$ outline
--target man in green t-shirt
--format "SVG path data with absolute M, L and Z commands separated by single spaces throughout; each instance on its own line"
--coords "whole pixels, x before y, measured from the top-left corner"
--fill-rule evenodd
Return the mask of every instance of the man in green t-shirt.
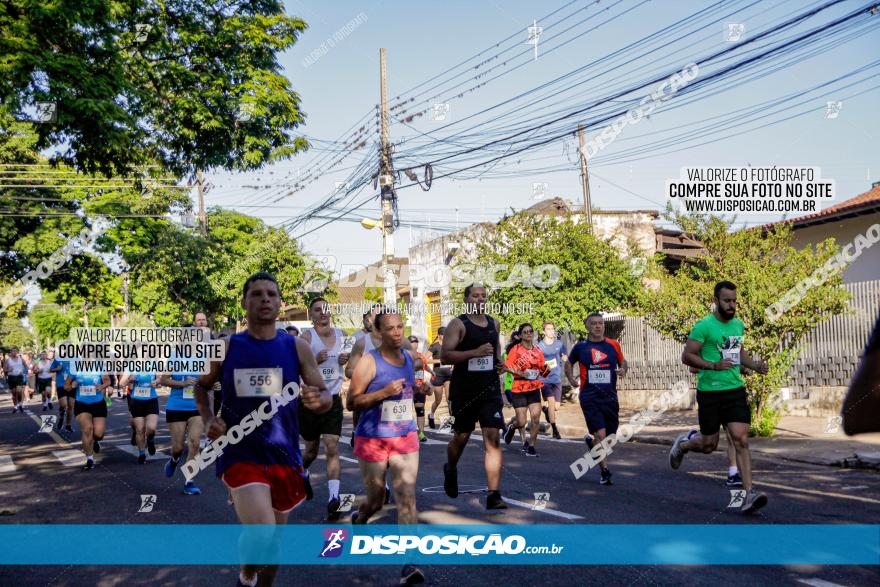
M 696 324 L 690 334 L 682 355 L 682 363 L 698 370 L 697 391 L 698 413 L 700 429 L 678 437 L 670 452 L 670 463 L 673 469 L 678 469 L 686 452 L 694 451 L 708 454 L 716 450 L 719 440 L 720 425 L 725 425 L 734 444 L 738 465 L 746 495 L 741 508 L 742 513 L 752 513 L 767 504 L 767 496 L 752 490 L 751 462 L 748 444 L 748 434 L 750 426 L 750 410 L 740 369 L 741 365 L 762 374 L 767 374 L 767 363 L 763 360 L 755 361 L 743 346 L 744 332 L 743 322 L 735 318 L 736 306 L 736 286 L 727 280 L 716 284 L 714 291 L 715 310 Z

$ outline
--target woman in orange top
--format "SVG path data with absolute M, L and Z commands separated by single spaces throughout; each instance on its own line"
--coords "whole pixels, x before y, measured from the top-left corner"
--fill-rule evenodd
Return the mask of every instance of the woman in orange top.
M 505 443 L 510 444 L 516 431 L 525 427 L 527 411 L 530 417 L 530 441 L 524 452 L 528 456 L 538 457 L 535 447 L 539 428 L 542 400 L 540 391 L 543 385 L 539 377 L 549 375 L 549 370 L 546 365 L 543 353 L 534 343 L 534 328 L 529 322 L 520 326 L 519 331 L 522 341 L 509 350 L 505 364 L 506 370 L 514 376 L 512 388 L 512 403 L 515 409 L 516 415 L 508 424 L 504 435 Z

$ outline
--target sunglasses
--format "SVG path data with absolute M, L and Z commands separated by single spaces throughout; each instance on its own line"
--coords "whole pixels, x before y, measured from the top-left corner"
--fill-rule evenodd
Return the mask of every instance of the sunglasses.
M 524 330 L 519 333 L 521 334 L 531 334 L 535 331 L 528 329 L 530 330 Z

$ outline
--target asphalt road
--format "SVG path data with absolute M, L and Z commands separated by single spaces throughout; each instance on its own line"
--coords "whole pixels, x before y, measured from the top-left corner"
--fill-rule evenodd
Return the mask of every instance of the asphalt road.
M 477 490 L 449 500 L 442 491 L 446 433 L 429 431 L 430 442 L 421 445 L 418 504 L 421 523 L 604 524 L 782 524 L 877 523 L 880 519 L 880 476 L 877 472 L 823 467 L 758 457 L 753 460 L 758 486 L 769 495 L 769 505 L 756 516 L 744 517 L 728 508 L 729 490 L 722 485 L 727 469 L 723 455 L 688 455 L 680 471 L 669 469 L 667 447 L 632 443 L 617 446 L 611 459 L 614 486 L 599 486 L 597 469 L 576 480 L 568 466 L 586 450 L 580 440 L 538 440 L 539 459 L 524 457 L 515 442 L 506 448 L 502 492 L 512 506 L 503 513 L 485 511 L 481 442 L 471 441 L 459 466 L 460 488 Z M 237 523 L 223 485 L 205 472 L 197 478 L 203 493 L 199 496 L 182 495 L 182 476 L 168 480 L 161 471 L 170 443 L 162 415 L 157 440 L 160 452 L 145 465 L 138 465 L 129 440 L 128 418 L 124 401 L 114 401 L 101 454 L 93 471 L 80 472 L 79 432 L 57 436 L 39 432 L 40 405 L 30 404 L 30 414 L 12 414 L 9 395 L 0 395 L 0 524 L 146 523 L 207 524 Z M 732 583 L 763 585 L 880 585 L 879 567 L 759 566 L 548 566 L 424 566 L 429 585 L 523 584 L 630 585 L 713 585 Z M 0 566 L 0 585 L 114 586 L 118 585 L 201 586 L 235 585 L 237 565 L 221 566 Z M 300 585 L 317 580 L 320 585 L 397 585 L 398 566 L 342 566 L 282 567 L 275 585 Z M 293 512 L 289 523 L 322 523 L 326 496 L 323 456 L 312 467 L 316 498 Z M 343 442 L 342 493 L 362 494 L 359 470 L 347 444 Z M 157 495 L 153 512 L 138 513 L 141 495 Z M 372 519 L 377 523 L 396 523 L 393 505 Z M 535 493 L 550 493 L 544 508 L 535 509 Z M 67 545 L 33 545 L 49 552 Z M 168 545 L 172 548 L 195 548 L 199 545 Z M 104 544 L 95 536 L 96 547 L 119 547 Z M 347 419 L 344 434 L 351 433 Z M 603 537 L 596 536 L 597 549 Z

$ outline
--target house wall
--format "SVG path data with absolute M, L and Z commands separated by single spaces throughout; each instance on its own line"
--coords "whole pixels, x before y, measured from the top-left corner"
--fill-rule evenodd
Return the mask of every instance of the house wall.
M 852 242 L 857 235 L 865 233 L 869 227 L 880 222 L 880 212 L 866 215 L 797 229 L 793 231 L 792 246 L 799 249 L 822 242 L 829 237 L 834 237 L 839 247 Z M 880 244 L 864 249 L 857 259 L 844 270 L 843 275 L 844 283 L 853 283 L 880 279 Z

